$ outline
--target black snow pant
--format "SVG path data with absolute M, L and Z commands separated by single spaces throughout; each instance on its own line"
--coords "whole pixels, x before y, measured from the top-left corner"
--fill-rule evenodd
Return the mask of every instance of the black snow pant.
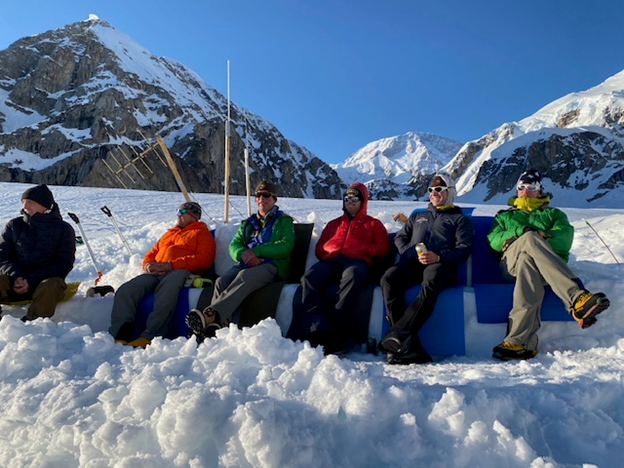
M 439 294 L 443 288 L 452 284 L 456 281 L 456 265 L 451 263 L 438 263 L 426 265 L 416 262 L 402 262 L 388 269 L 381 279 L 382 292 L 391 329 L 381 343 L 382 349 L 385 338 L 392 337 L 397 339 L 402 343 L 401 352 L 422 351 L 418 337 L 418 332 L 432 314 Z M 422 287 L 417 297 L 407 307 L 404 298 L 404 294 L 407 289 L 418 284 Z
M 354 306 L 361 290 L 367 280 L 369 272 L 369 266 L 364 260 L 340 257 L 319 261 L 308 270 L 302 279 L 302 290 L 303 332 L 307 339 L 313 332 L 330 332 L 336 341 L 346 342 L 353 337 L 354 321 L 359 318 L 354 316 Z M 338 289 L 336 294 L 327 295 L 328 287 L 333 284 L 338 284 Z M 368 316 L 364 319 L 369 320 Z

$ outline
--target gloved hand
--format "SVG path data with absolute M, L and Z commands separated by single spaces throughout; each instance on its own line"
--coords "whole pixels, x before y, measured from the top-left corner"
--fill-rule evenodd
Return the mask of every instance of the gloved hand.
M 550 237 L 552 237 L 542 231 L 532 226 L 525 226 L 523 230 L 523 234 L 527 232 L 535 232 L 543 238 L 546 239 Z
M 519 238 L 516 236 L 514 236 L 509 238 L 504 241 L 502 247 L 502 251 L 505 252 L 513 242 L 514 242 Z

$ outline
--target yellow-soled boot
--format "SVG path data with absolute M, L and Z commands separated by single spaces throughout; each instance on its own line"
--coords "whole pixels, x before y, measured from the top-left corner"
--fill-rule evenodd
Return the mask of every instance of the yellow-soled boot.
M 130 346 L 131 346 L 135 348 L 144 348 L 148 345 L 151 344 L 151 340 L 143 337 L 140 337 L 136 339 L 127 343 L 129 347 Z

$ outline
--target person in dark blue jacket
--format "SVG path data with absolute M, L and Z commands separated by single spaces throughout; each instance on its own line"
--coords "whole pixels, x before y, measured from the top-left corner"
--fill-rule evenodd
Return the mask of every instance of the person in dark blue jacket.
M 73 268 L 76 246 L 75 233 L 71 225 L 64 221 L 52 193 L 46 185 L 42 184 L 27 189 L 22 196 L 22 217 L 14 218 L 7 223 L 0 239 L 0 304 L 12 301 L 32 300 L 26 315 L 22 320 L 29 321 L 42 317 L 50 317 L 54 314 L 57 303 L 62 299 L 67 286 L 64 280 Z
M 438 296 L 441 290 L 455 282 L 458 264 L 466 261 L 471 253 L 474 237 L 474 229 L 469 218 L 463 214 L 461 209 L 453 204 L 456 189 L 453 180 L 446 174 L 435 174 L 428 189 L 430 203 L 426 211 L 414 212 L 394 238 L 400 257 L 399 262 L 387 270 L 381 280 L 381 285 L 388 318 L 391 328 L 387 335 L 381 340 L 379 348 L 387 353 L 387 363 L 392 364 L 426 363 L 433 361 L 420 344 L 418 333 L 433 311 Z M 404 294 L 407 288 L 421 284 L 421 289 L 417 297 L 408 306 L 404 300 Z

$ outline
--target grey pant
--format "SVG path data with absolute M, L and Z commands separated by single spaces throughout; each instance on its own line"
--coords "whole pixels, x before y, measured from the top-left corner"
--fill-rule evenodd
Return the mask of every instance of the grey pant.
M 121 285 L 115 294 L 109 331 L 112 336 L 116 336 L 123 324 L 128 322 L 133 324 L 140 301 L 150 294 L 154 292 L 154 307 L 147 319 L 146 328 L 140 336 L 150 340 L 157 336 L 166 336 L 170 328 L 179 293 L 183 287 L 190 272 L 184 269 L 170 271 L 165 276 L 156 276 L 149 274 L 142 274 Z
M 215 282 L 215 286 L 210 307 L 218 312 L 222 321 L 231 320 L 238 308 L 248 295 L 266 285 L 275 281 L 277 273 L 277 267 L 269 263 L 265 263 L 251 268 L 244 268 L 238 265 L 231 268 Z
M 507 334 L 504 341 L 522 346 L 529 350 L 536 350 L 538 341 L 537 332 L 540 326 L 540 309 L 544 294 L 544 284 L 550 285 L 553 291 L 571 312 L 573 303 L 583 291 L 575 278 L 574 274 L 563 260 L 554 252 L 546 240 L 535 232 L 527 232 L 509 246 L 502 256 L 501 263 L 501 269 L 504 276 L 515 278 L 512 309 L 509 314 L 509 320 Z

